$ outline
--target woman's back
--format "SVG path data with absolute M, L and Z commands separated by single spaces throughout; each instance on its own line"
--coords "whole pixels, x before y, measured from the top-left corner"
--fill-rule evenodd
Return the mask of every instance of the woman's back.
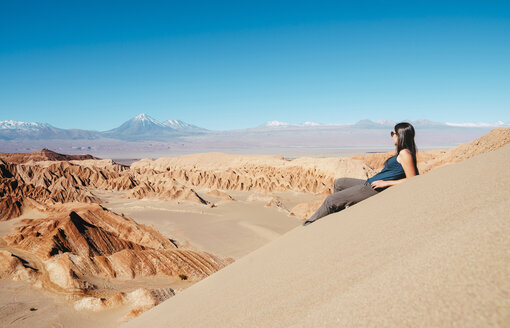
M 370 185 L 373 181 L 382 180 L 386 181 L 391 180 L 397 180 L 402 179 L 406 177 L 404 170 L 401 164 L 397 161 L 397 154 L 386 161 L 383 169 L 377 174 L 367 180 Z

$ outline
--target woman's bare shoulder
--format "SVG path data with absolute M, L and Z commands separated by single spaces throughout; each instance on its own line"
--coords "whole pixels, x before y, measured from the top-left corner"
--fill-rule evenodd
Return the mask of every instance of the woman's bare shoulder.
M 397 161 L 400 163 L 402 163 L 402 161 L 407 161 L 411 160 L 412 162 L 412 155 L 410 150 L 405 148 L 405 149 L 400 150 L 400 151 L 397 157 Z
M 405 148 L 401 150 L 400 149 L 399 155 L 410 156 L 412 157 L 412 154 L 410 150 L 406 148 Z

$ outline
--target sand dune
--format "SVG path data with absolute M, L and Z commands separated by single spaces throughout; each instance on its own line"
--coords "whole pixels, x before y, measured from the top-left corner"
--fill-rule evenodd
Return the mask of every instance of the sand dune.
M 510 325 L 510 200 L 510 171 L 508 167 L 510 149 L 508 145 L 501 149 L 431 171 L 385 191 L 367 200 L 306 227 L 300 227 L 259 249 L 124 325 L 130 327 L 360 327 L 376 326 L 393 327 L 409 326 L 414 327 L 506 327 Z

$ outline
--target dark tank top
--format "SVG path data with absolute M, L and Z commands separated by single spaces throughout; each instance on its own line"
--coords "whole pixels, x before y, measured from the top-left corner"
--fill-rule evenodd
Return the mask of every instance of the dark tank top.
M 403 168 L 401 164 L 397 160 L 397 154 L 386 161 L 383 169 L 377 174 L 367 180 L 367 184 L 370 184 L 375 181 L 380 180 L 388 181 L 389 180 L 399 180 L 405 178 L 405 173 Z M 380 190 L 385 189 L 384 187 Z

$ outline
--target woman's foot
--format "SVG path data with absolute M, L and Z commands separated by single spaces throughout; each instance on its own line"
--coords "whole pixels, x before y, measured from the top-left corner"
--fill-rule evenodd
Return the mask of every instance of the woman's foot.
M 309 219 L 305 221 L 304 220 L 303 226 L 309 225 L 310 224 L 314 222 L 315 222 L 315 220 L 311 220 Z

